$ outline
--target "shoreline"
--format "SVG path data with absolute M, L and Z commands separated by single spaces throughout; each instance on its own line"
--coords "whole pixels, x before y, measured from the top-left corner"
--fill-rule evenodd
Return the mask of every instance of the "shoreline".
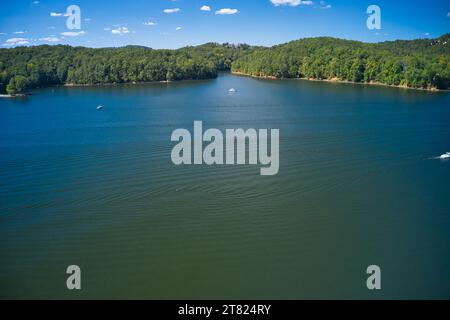
M 8 94 L 0 94 L 0 98 L 4 98 L 9 99 L 23 97 L 28 96 L 25 94 L 12 94 L 14 95 Z
M 173 80 L 151 81 L 143 81 L 121 82 L 109 83 L 87 84 L 62 84 L 52 86 L 54 87 L 101 87 L 106 86 L 127 85 L 131 85 L 152 84 L 167 84 L 192 81 L 196 82 L 199 81 L 204 81 L 216 79 L 218 77 L 212 77 L 214 78 L 196 79 L 189 79 Z M 45 88 L 49 88 L 47 87 L 42 87 Z
M 319 79 L 303 77 L 304 78 L 279 78 L 272 76 L 257 76 L 235 71 L 232 71 L 231 74 L 238 76 L 247 77 L 256 79 L 269 80 L 300 80 L 320 82 L 336 83 L 347 84 L 366 85 L 373 86 L 382 86 L 387 87 L 404 89 L 421 91 L 430 92 L 450 92 L 450 89 L 425 88 L 418 88 L 410 87 L 403 85 L 391 85 L 378 82 L 357 82 L 342 80 L 336 78 L 328 79 Z
M 158 81 L 138 82 L 130 82 L 112 83 L 108 83 L 88 84 L 72 84 L 74 83 L 63 84 L 52 86 L 55 87 L 94 87 L 113 86 L 127 84 L 135 85 L 144 84 L 168 83 L 177 82 L 175 81 L 169 81 L 165 80 L 167 81 Z M 181 81 L 187 81 L 185 80 L 178 80 Z
M 298 80 L 333 83 L 350 84 L 360 85 L 379 86 L 412 90 L 437 93 L 438 92 L 450 92 L 450 89 L 424 88 L 416 88 L 403 85 L 392 85 L 376 82 L 357 82 L 342 80 L 336 78 L 328 79 L 321 79 L 302 77 L 304 78 L 278 78 L 274 76 L 257 76 L 236 71 L 224 71 L 219 73 L 218 78 L 221 73 L 228 73 L 235 76 L 264 80 Z M 53 85 L 34 88 L 32 89 L 43 89 L 55 87 L 80 88 L 85 87 L 103 87 L 123 85 L 159 84 L 167 84 L 192 81 L 204 81 L 217 79 L 216 78 L 196 79 L 169 80 L 157 81 L 129 82 L 109 83 L 87 84 L 76 84 L 70 83 Z M 0 94 L 0 99 L 10 99 L 30 96 L 32 93 L 11 94 Z
M 169 80 L 157 81 L 152 81 L 130 82 L 101 83 L 93 84 L 75 84 L 71 83 L 61 84 L 56 84 L 31 88 L 29 91 L 30 92 L 37 89 L 44 89 L 64 87 L 69 88 L 95 87 L 106 87 L 111 86 L 130 85 L 153 84 L 168 84 L 185 82 L 192 81 L 204 81 L 216 79 L 218 77 L 213 77 L 215 78 L 195 79 Z M 0 94 L 0 98 L 9 98 L 26 97 L 32 95 L 32 93 L 22 93 L 20 94 L 11 95 L 7 94 Z

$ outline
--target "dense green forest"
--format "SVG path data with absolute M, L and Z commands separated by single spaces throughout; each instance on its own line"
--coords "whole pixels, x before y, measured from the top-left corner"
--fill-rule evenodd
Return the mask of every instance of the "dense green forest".
M 211 43 L 200 46 L 183 48 L 176 50 L 154 50 L 150 48 L 134 46 L 98 49 L 64 46 L 41 46 L 0 49 L 0 93 L 18 94 L 32 88 L 62 84 L 85 85 L 115 83 L 165 81 L 215 78 L 219 72 L 228 70 L 258 77 L 330 79 L 368 83 L 372 82 L 428 89 L 448 89 L 450 84 L 450 35 L 448 34 L 437 39 L 385 42 L 376 44 L 330 38 L 310 38 L 268 48 L 237 45 Z
M 47 46 L 21 47 L 9 49 L 0 49 L 0 92 L 6 92 L 10 94 L 18 94 L 32 88 L 61 84 L 83 85 L 136 82 L 168 81 L 192 79 L 203 79 L 216 77 L 219 71 L 230 70 L 232 62 L 251 49 L 248 45 L 237 45 L 209 43 L 201 46 L 184 48 L 176 50 L 154 50 L 146 47 L 132 46 L 120 48 L 112 48 L 96 49 L 80 47 L 60 46 Z
M 450 85 L 450 35 L 447 34 L 437 39 L 426 39 L 407 41 L 400 41 L 377 43 L 366 43 L 322 37 L 299 40 L 270 48 L 258 48 L 248 54 L 237 59 L 232 65 L 232 71 L 258 77 L 293 78 L 305 78 L 325 80 L 336 80 L 369 83 L 378 83 L 416 88 L 431 89 L 448 89 Z

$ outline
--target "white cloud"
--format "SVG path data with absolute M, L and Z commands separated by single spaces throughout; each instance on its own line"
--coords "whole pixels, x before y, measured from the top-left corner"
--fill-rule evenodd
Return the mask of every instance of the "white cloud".
M 329 9 L 333 7 L 331 5 L 326 3 L 326 1 L 322 1 L 324 0 L 320 1 L 320 7 L 318 8 L 323 9 Z
M 14 32 L 14 34 L 24 34 L 28 32 L 26 31 L 18 31 Z
M 285 5 L 292 6 L 296 6 L 300 5 L 302 1 L 300 0 L 271 0 L 272 4 L 276 6 Z
M 34 1 L 31 3 L 36 5 L 40 3 L 40 1 Z
M 5 44 L 3 45 L 8 46 L 21 45 L 25 45 L 30 44 L 30 43 L 29 39 L 23 38 L 9 38 L 11 39 L 7 39 Z
M 167 14 L 179 12 L 181 9 L 177 8 L 174 8 L 170 9 L 166 9 L 162 11 L 165 13 L 169 13 Z
M 50 14 L 51 17 L 60 17 L 64 15 L 62 13 L 52 12 Z
M 113 29 L 112 28 L 111 33 L 117 35 L 122 35 L 129 34 L 130 32 L 130 30 L 126 27 L 119 27 L 115 29 Z
M 12 39 L 7 39 L 6 42 L 9 43 L 13 43 L 22 41 L 26 41 L 29 39 L 23 38 L 10 38 Z
M 77 37 L 77 36 L 85 34 L 85 32 L 83 31 L 75 32 L 71 31 L 69 32 L 62 32 L 61 34 L 62 36 L 73 37 Z
M 276 6 L 291 6 L 295 7 L 301 5 L 312 5 L 315 3 L 312 1 L 306 0 L 308 1 L 302 0 L 270 0 L 273 5 Z
M 211 11 L 211 7 L 206 5 L 204 5 L 199 9 L 202 11 Z
M 149 21 L 147 22 L 142 23 L 147 26 L 155 26 L 158 24 L 152 21 Z
M 182 27 L 178 27 L 177 26 L 176 31 L 178 31 L 182 30 Z
M 40 38 L 39 41 L 50 42 L 56 42 L 60 41 L 60 39 L 56 37 L 52 36 L 50 36 L 48 37 Z
M 448 12 L 447 15 L 447 17 L 450 17 L 450 12 Z
M 216 15 L 232 15 L 237 14 L 240 12 L 236 9 L 225 8 L 221 9 L 215 12 Z

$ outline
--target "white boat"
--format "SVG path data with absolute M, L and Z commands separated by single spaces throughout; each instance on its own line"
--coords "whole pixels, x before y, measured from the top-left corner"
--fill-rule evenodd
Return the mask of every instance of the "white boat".
M 103 109 L 103 106 L 102 105 L 98 105 L 97 108 L 97 110 L 99 110 Z
M 236 89 L 232 88 L 227 91 L 230 93 L 235 93 L 238 91 Z
M 443 160 L 450 159 L 450 152 L 448 152 L 444 154 L 439 157 L 442 161 Z

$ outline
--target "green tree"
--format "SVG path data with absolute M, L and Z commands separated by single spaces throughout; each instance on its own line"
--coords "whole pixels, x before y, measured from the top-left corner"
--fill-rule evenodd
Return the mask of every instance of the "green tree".
M 18 94 L 24 92 L 27 86 L 28 80 L 23 76 L 18 75 L 11 78 L 6 88 L 7 93 L 10 94 Z

